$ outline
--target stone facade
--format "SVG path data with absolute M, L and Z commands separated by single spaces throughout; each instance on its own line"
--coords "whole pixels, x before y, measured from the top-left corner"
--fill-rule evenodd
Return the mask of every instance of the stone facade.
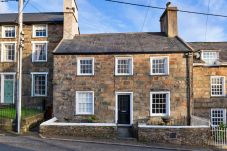
M 193 69 L 193 95 L 194 95 L 193 114 L 195 115 L 209 119 L 210 119 L 210 116 L 211 108 L 227 108 L 227 102 L 226 104 L 227 99 L 227 95 L 218 97 L 211 96 L 211 76 L 224 76 L 227 80 L 227 67 L 225 66 L 207 67 L 209 66 L 194 66 Z M 227 94 L 227 87 L 225 87 L 225 94 Z M 225 80 L 225 86 L 227 85 L 227 81 Z
M 52 53 L 55 48 L 59 43 L 63 36 L 63 23 L 47 23 L 48 25 L 48 37 L 40 38 L 34 38 L 32 33 L 33 25 L 37 25 L 35 24 L 25 23 L 24 27 L 25 41 L 24 40 L 25 46 L 23 52 L 23 72 L 22 99 L 23 100 L 22 105 L 25 106 L 42 107 L 43 101 L 45 101 L 47 105 L 53 104 L 52 103 L 52 88 L 53 68 L 53 57 Z M 31 97 L 31 86 L 32 80 L 31 72 L 48 72 L 48 84 L 47 97 Z M 32 41 L 48 41 L 48 52 L 47 56 L 48 56 L 47 62 L 42 63 L 38 62 L 36 63 L 32 62 Z M 12 63 L 6 63 L 0 62 L 0 71 L 1 73 L 8 72 L 16 72 L 17 67 L 17 63 L 16 62 Z M 17 38 L 4 38 L 0 37 L 0 43 L 3 42 L 17 42 Z M 3 25 L 0 25 L 0 36 L 2 30 L 1 30 Z M 36 23 L 39 24 L 41 23 Z
M 115 92 L 133 92 L 133 119 L 134 123 L 138 121 L 146 122 L 151 121 L 161 120 L 161 117 L 150 117 L 150 91 L 170 91 L 170 113 L 171 119 L 176 120 L 187 116 L 188 107 L 187 106 L 187 74 L 186 59 L 184 53 L 171 53 L 169 54 L 140 54 L 116 55 L 112 54 L 92 55 L 54 55 L 54 78 L 53 82 L 54 88 L 54 116 L 60 121 L 81 122 L 81 120 L 89 118 L 89 116 L 75 116 L 75 97 L 76 91 L 94 91 L 94 115 L 97 120 L 96 122 L 105 123 L 115 123 L 115 107 L 116 99 Z M 169 56 L 169 75 L 165 76 L 150 76 L 150 56 Z M 134 74 L 131 76 L 115 76 L 114 72 L 115 70 L 115 58 L 120 56 L 129 56 L 133 57 Z M 77 76 L 77 57 L 94 57 L 95 63 L 94 76 Z M 189 59 L 190 73 L 192 77 L 192 58 Z

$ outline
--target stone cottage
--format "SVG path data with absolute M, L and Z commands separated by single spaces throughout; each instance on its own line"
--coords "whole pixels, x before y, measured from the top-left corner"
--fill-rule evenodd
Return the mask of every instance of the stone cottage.
M 77 35 L 74 37 L 62 40 L 54 52 L 53 103 L 54 112 L 53 114 L 59 121 L 63 122 L 84 123 L 88 122 L 103 123 L 112 123 L 124 126 L 130 126 L 138 122 L 153 124 L 162 124 L 166 122 L 171 125 L 189 125 L 190 121 L 192 94 L 192 85 L 191 85 L 193 66 L 192 48 L 178 36 L 177 17 L 177 7 L 168 6 L 160 19 L 161 25 L 161 32 L 151 33 L 120 33 Z
M 52 52 L 62 39 L 63 37 L 66 38 L 71 37 L 74 32 L 78 33 L 79 31 L 74 22 L 77 22 L 77 15 L 69 8 L 63 12 L 35 13 L 24 13 L 24 30 L 22 34 L 24 35 L 23 65 L 23 70 L 22 99 L 22 106 L 39 108 L 43 108 L 44 106 L 52 104 L 53 96 L 52 82 L 53 76 L 53 56 Z M 15 103 L 15 76 L 17 68 L 17 64 L 16 60 L 17 54 L 18 29 L 17 22 L 17 13 L 13 14 L 0 14 L 0 45 L 1 55 L 0 68 L 0 95 L 1 105 L 7 105 Z M 68 1 L 66 1 L 64 6 L 69 6 Z M 75 28 L 70 28 L 72 26 Z M 74 16 L 73 18 L 70 16 Z
M 211 121 L 211 126 L 217 126 L 222 123 L 226 123 L 226 118 L 227 98 L 226 94 L 227 94 L 226 82 L 227 74 L 227 42 L 195 42 L 189 44 L 195 49 L 193 67 L 193 94 L 194 98 L 193 109 L 193 114 Z

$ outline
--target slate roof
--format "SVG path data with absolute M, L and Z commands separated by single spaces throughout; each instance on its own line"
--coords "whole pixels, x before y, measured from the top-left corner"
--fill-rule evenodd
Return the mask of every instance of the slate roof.
M 202 50 L 220 50 L 220 52 L 219 57 L 221 62 L 227 62 L 227 42 L 189 42 L 188 44 L 193 48 L 194 48 L 195 51 Z
M 64 18 L 63 12 L 45 12 L 43 13 L 24 13 L 24 22 L 27 23 L 44 23 L 59 22 L 63 22 Z M 18 14 L 16 13 L 11 13 L 9 14 L 0 14 L 0 24 L 13 24 L 17 23 Z
M 173 38 L 168 38 L 165 34 L 160 32 L 154 33 L 144 32 L 139 33 L 118 33 L 96 34 L 92 34 L 75 36 L 73 40 L 63 40 L 59 45 L 54 52 L 54 54 L 95 54 L 116 53 L 149 53 L 184 52 L 188 52 L 192 51 L 179 37 Z

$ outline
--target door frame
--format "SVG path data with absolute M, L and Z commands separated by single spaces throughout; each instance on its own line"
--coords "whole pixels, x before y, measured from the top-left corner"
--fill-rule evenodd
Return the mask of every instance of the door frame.
M 122 126 L 131 126 L 133 123 L 133 92 L 115 92 L 115 124 Z M 130 124 L 118 124 L 118 96 L 121 95 L 130 95 Z
M 1 95 L 1 103 L 4 103 L 4 80 L 5 80 L 4 76 L 7 75 L 13 75 L 14 76 L 13 83 L 13 105 L 15 102 L 15 78 L 16 72 L 0 72 L 1 80 L 0 81 L 1 87 L 0 91 Z

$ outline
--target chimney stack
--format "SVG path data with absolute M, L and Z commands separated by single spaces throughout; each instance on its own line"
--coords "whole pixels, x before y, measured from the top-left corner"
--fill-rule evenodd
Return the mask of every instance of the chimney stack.
M 73 39 L 75 35 L 79 35 L 80 34 L 78 22 L 78 8 L 75 0 L 64 0 L 64 28 L 63 26 L 64 30 L 63 37 L 65 39 Z
M 170 7 L 171 3 L 172 2 L 168 2 L 166 5 L 166 8 L 164 12 L 160 18 L 161 28 L 161 32 L 167 33 L 165 34 L 169 37 L 174 37 L 178 35 L 178 28 L 177 9 L 178 11 L 177 7 L 171 6 Z

